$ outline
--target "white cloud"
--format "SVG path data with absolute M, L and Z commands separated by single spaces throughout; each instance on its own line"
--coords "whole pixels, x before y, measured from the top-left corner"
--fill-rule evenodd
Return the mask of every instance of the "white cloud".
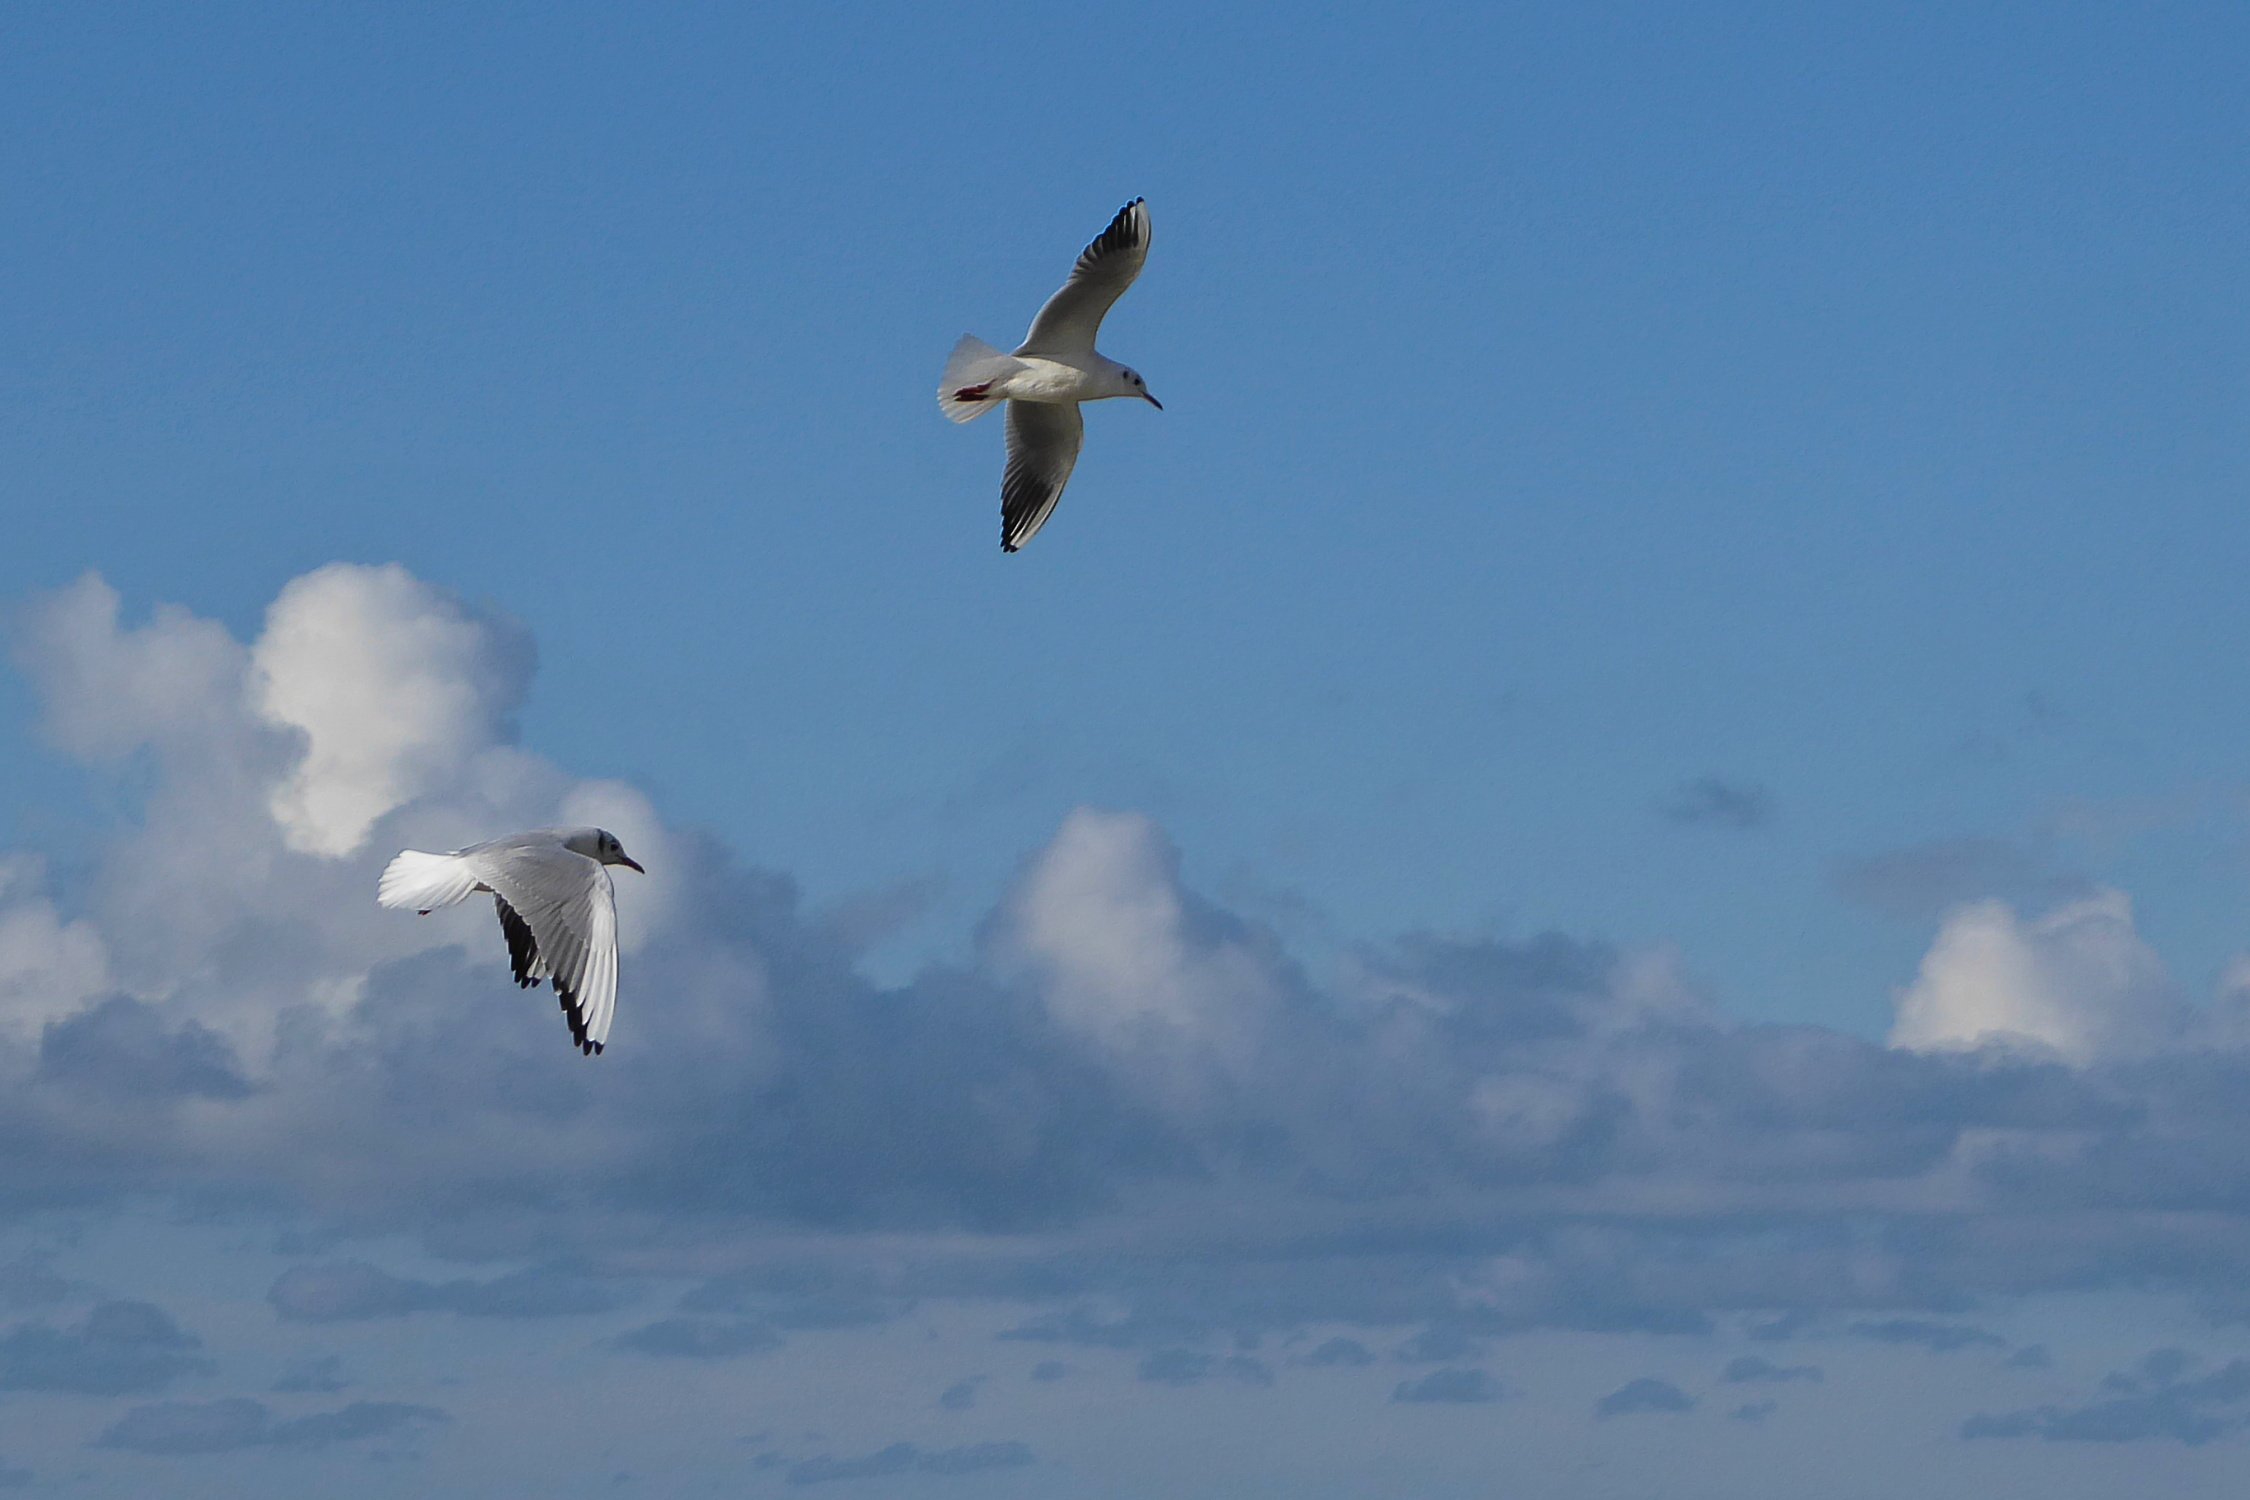
M 1215 1062 L 1245 1064 L 1277 987 L 1266 960 L 1246 943 L 1196 920 L 1178 878 L 1178 856 L 1155 823 L 1144 815 L 1079 808 L 1069 814 L 1046 849 L 1033 860 L 1011 897 L 1006 942 L 1013 956 L 1035 972 L 1046 1008 L 1062 1025 L 1119 1053 L 1170 1052 L 1184 1043 Z
M 440 946 L 490 949 L 496 936 L 478 921 L 401 922 L 372 906 L 375 873 L 396 846 L 449 848 L 510 829 L 563 821 L 565 813 L 614 819 L 645 860 L 667 837 L 644 797 L 617 784 L 577 784 L 542 759 L 505 743 L 533 656 L 517 627 L 485 618 L 399 568 L 337 564 L 291 581 L 269 609 L 262 636 L 246 647 L 219 624 L 164 606 L 139 628 L 122 624 L 117 593 L 93 575 L 32 603 L 12 637 L 13 654 L 41 691 L 47 733 L 67 751 L 101 761 L 148 748 L 159 766 L 137 818 L 100 851 L 84 888 L 88 915 L 66 918 L 39 893 L 37 871 L 0 872 L 0 1016 L 33 1025 L 67 1014 L 97 993 L 122 992 L 216 1028 L 254 1065 L 269 1057 L 283 1016 L 297 1007 L 346 1016 L 382 961 Z M 628 920 L 624 942 L 639 947 L 647 929 Z M 387 817 L 385 848 L 370 847 L 369 833 Z M 653 893 L 644 887 L 623 894 L 627 912 Z
M 268 612 L 265 630 L 252 652 L 252 699 L 268 721 L 304 735 L 304 759 L 272 798 L 272 810 L 293 849 L 339 857 L 358 847 L 375 821 L 403 804 L 448 784 L 476 752 L 498 743 L 528 681 L 529 655 L 519 636 L 468 611 L 458 600 L 416 579 L 401 567 L 334 564 L 289 582 Z
M 244 650 L 218 623 L 199 619 L 178 606 L 159 605 L 146 626 L 121 628 L 119 595 L 104 580 L 90 573 L 68 587 L 44 596 L 25 611 L 13 636 L 14 657 L 41 690 L 47 734 L 66 751 L 89 758 L 118 756 L 233 717 L 244 663 Z
M 51 902 L 40 895 L 41 873 L 36 860 L 20 856 L 0 856 L 0 1024 L 30 1029 L 75 1012 L 82 1004 L 109 991 L 112 983 L 106 951 L 96 928 L 85 919 L 64 919 Z
M 1912 985 L 1900 994 L 1891 1040 L 1894 1046 L 1917 1050 L 1967 1049 L 1996 1044 L 2041 1047 L 2074 1064 L 2145 1051 L 2176 1035 L 2182 1018 L 2163 965 L 2136 932 L 2129 898 L 2107 889 L 2026 922 L 2005 902 L 1983 901 L 1957 908 L 1944 922 Z

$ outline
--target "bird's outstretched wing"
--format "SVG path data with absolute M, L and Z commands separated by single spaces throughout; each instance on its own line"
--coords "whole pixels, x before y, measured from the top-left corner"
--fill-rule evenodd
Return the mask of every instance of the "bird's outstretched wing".
M 1073 469 L 1082 445 L 1083 420 L 1077 403 L 1049 403 L 1013 400 L 1007 402 L 1007 459 L 1002 488 L 1002 547 L 1010 553 L 1019 549 L 1042 527 L 1054 508 Z
M 1143 199 L 1137 198 L 1118 211 L 1109 226 L 1086 247 L 1077 260 L 1069 280 L 1042 306 L 1017 353 L 1061 357 L 1092 353 L 1101 320 L 1138 275 L 1146 259 L 1151 237 L 1150 218 Z
M 603 1051 L 615 1007 L 618 967 L 614 889 L 608 871 L 599 863 L 555 844 L 502 842 L 465 852 L 461 857 L 473 862 L 478 879 L 493 891 L 515 978 L 526 988 L 551 978 L 575 1044 L 589 1056 Z

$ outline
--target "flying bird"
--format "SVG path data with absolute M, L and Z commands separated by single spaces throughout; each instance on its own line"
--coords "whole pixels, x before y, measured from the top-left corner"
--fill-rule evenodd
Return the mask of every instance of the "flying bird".
M 381 875 L 377 900 L 384 908 L 412 908 L 424 916 L 485 890 L 493 895 L 517 983 L 527 989 L 551 978 L 574 1042 L 586 1056 L 602 1053 L 615 1009 L 618 963 L 614 887 L 606 866 L 619 865 L 645 873 L 610 832 L 596 827 L 537 830 L 505 836 L 441 855 L 412 850 L 398 854 Z
M 1081 253 L 1067 282 L 1040 308 L 1022 345 L 1009 355 L 972 336 L 963 336 L 947 361 L 939 390 L 940 409 L 954 422 L 969 422 L 1004 401 L 1007 405 L 1007 459 L 1002 488 L 1002 546 L 1007 553 L 1019 550 L 1047 521 L 1073 469 L 1083 440 L 1082 402 L 1118 397 L 1140 398 L 1163 410 L 1138 373 L 1096 351 L 1095 340 L 1102 319 L 1139 274 L 1148 253 L 1152 229 L 1144 200 L 1136 197 Z

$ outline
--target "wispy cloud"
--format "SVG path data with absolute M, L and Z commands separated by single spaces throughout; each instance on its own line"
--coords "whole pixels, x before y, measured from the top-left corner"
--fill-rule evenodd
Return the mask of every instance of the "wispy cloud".
M 1709 827 L 1735 831 L 1749 831 L 1766 825 L 1773 817 L 1772 799 L 1764 786 L 1708 774 L 1679 784 L 1658 803 L 1658 810 L 1666 820 L 1685 826 Z

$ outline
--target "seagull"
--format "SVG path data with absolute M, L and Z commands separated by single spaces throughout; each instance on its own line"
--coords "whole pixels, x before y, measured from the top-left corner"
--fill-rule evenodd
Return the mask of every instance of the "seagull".
M 377 900 L 383 908 L 411 908 L 426 916 L 482 890 L 492 892 L 518 986 L 530 988 L 551 977 L 574 1042 L 586 1056 L 602 1053 L 615 1009 L 618 962 L 614 888 L 606 866 L 620 865 L 645 873 L 611 833 L 597 827 L 534 830 L 485 841 L 442 855 L 407 849 L 395 858 L 381 875 Z
M 947 361 L 937 398 L 946 417 L 968 423 L 1003 401 L 1007 403 L 1007 461 L 1002 488 L 1002 548 L 1015 553 L 1039 530 L 1053 510 L 1077 460 L 1083 436 L 1080 402 L 1118 397 L 1140 398 L 1163 410 L 1137 372 L 1097 352 L 1094 342 L 1102 319 L 1141 272 L 1152 236 L 1145 200 L 1137 198 L 1120 209 L 1107 228 L 1080 253 L 1069 280 L 1040 308 L 1022 345 L 1009 355 L 972 336 L 963 336 Z

